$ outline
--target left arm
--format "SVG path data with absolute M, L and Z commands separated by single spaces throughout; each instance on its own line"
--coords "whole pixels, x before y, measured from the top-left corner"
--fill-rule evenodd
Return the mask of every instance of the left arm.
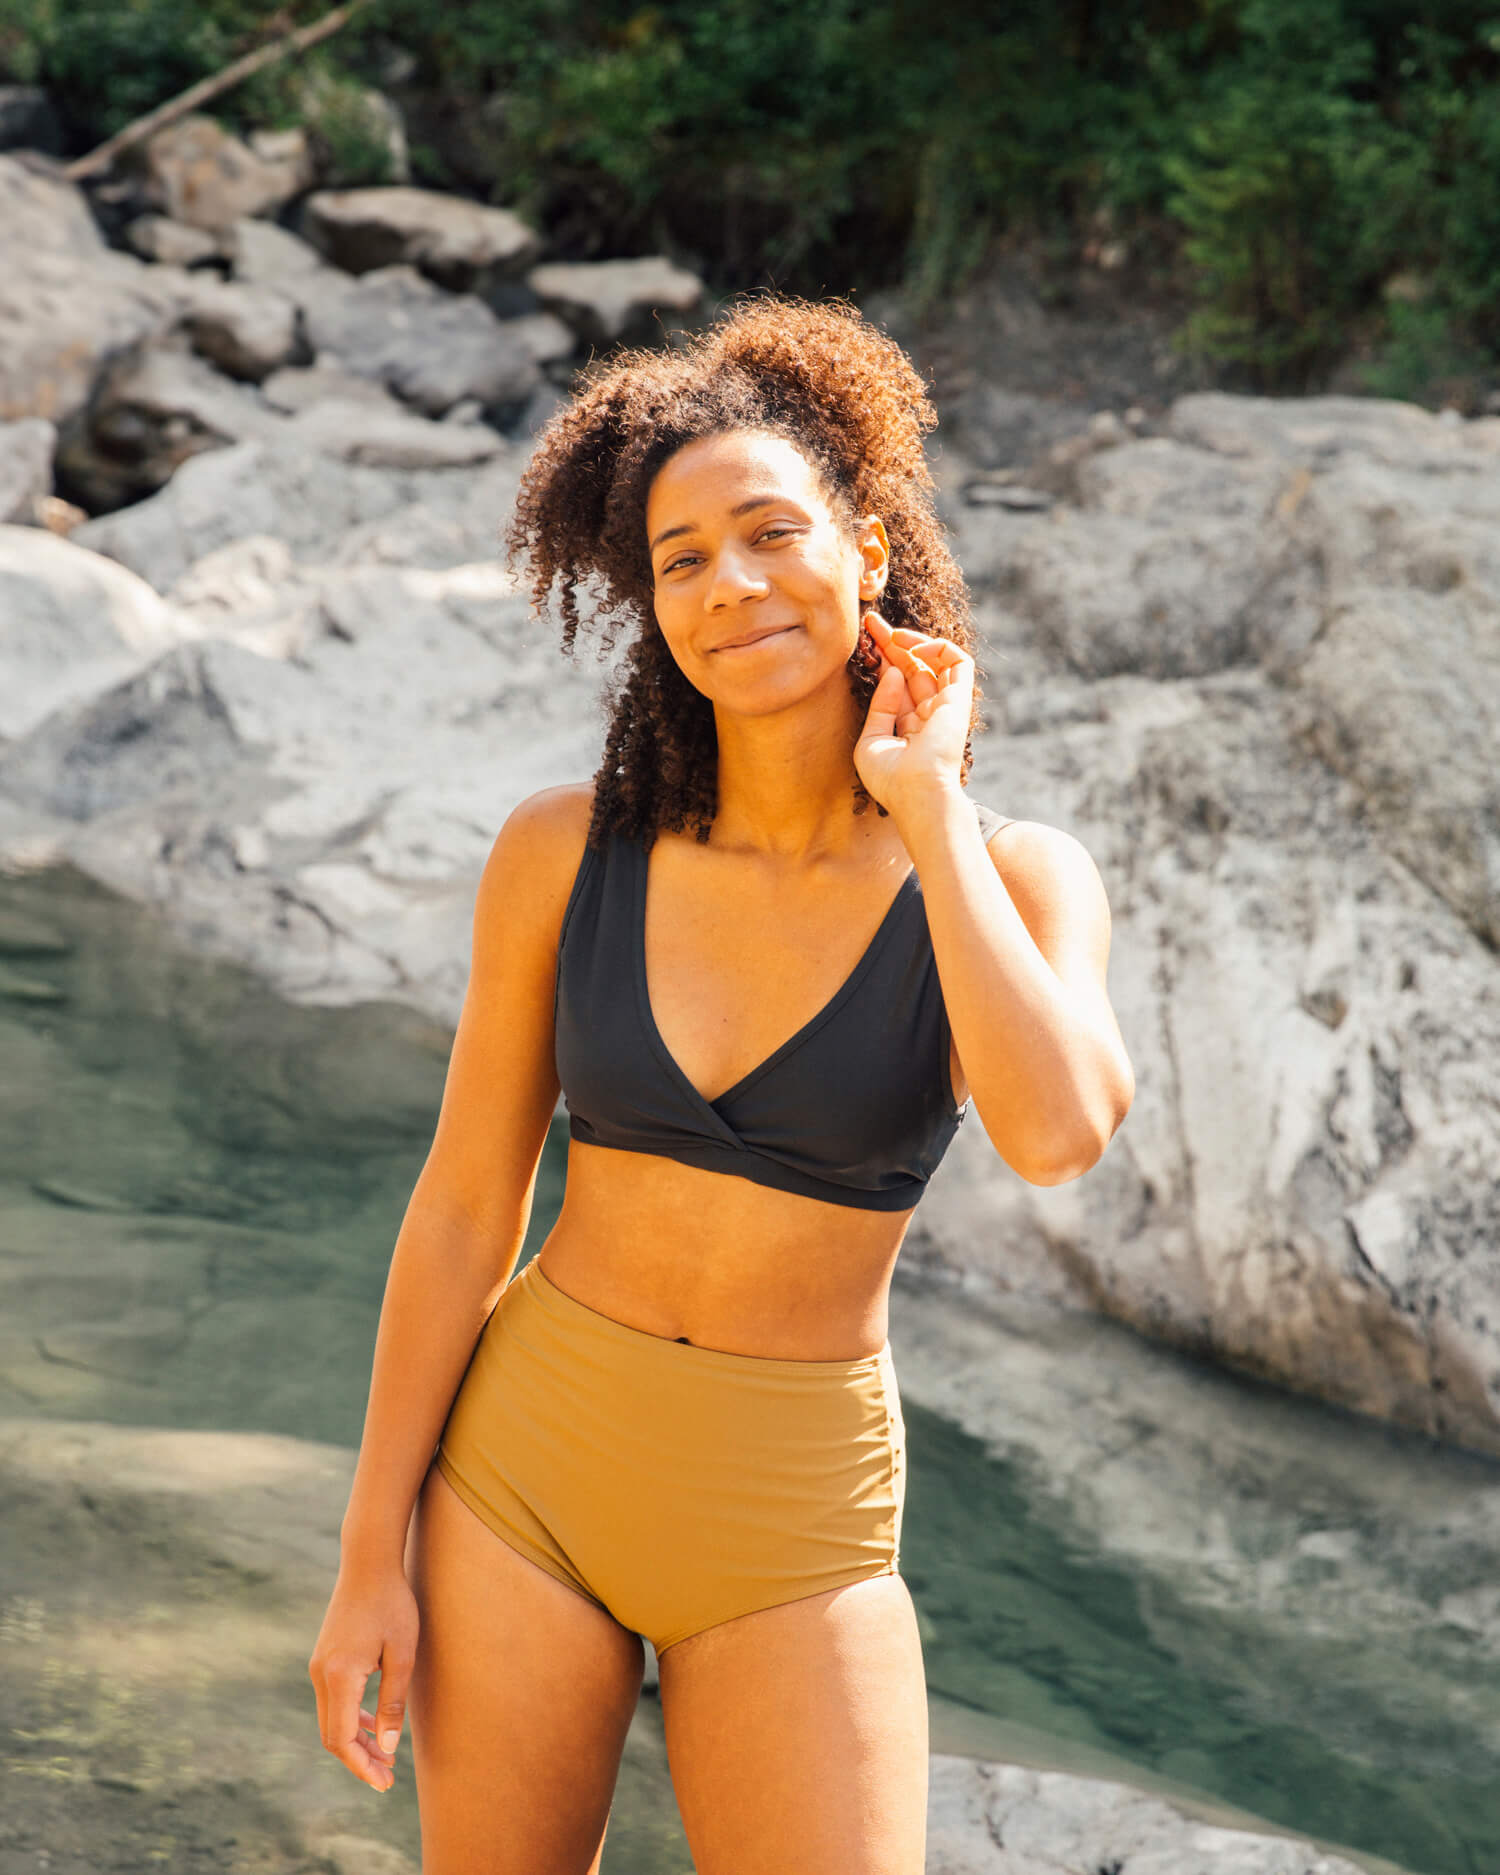
M 961 783 L 961 764 L 972 716 L 975 668 L 972 657 L 953 641 L 891 626 L 871 610 L 863 618 L 885 662 L 855 752 L 856 769 L 871 795 L 892 814 L 918 872 L 953 1041 L 987 1135 L 1007 1164 L 1034 1184 L 1059 1184 L 1079 1176 L 1098 1161 L 1132 1102 L 1135 1080 L 1105 989 L 1111 920 L 1104 888 L 1089 853 L 1067 833 L 1030 822 L 1001 830 L 1006 854 L 1004 878 L 987 848 Z
M 996 1151 L 1022 1176 L 1034 1184 L 1059 1184 L 1081 1175 L 1099 1159 L 1132 1103 L 1135 1080 L 1105 986 L 1111 920 L 1105 890 L 1090 854 L 1072 835 L 1034 822 L 1014 823 L 995 836 L 1006 852 L 1004 872 L 983 841 L 970 800 L 960 789 L 940 788 L 919 794 L 891 811 L 917 869 L 953 1039 L 976 1110 Z

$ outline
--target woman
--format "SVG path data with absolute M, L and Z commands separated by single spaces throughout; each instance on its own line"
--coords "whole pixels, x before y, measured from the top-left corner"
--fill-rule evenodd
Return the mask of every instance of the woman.
M 904 1476 L 903 1428 L 885 1331 L 891 1271 L 918 1198 L 971 1101 L 995 1150 L 1028 1181 L 1060 1183 L 1095 1163 L 1130 1105 L 1134 1080 L 1105 989 L 1110 914 L 1096 867 L 1070 835 L 975 807 L 965 793 L 977 696 L 964 589 L 933 512 L 921 438 L 936 419 L 906 355 L 848 307 L 755 299 L 681 350 L 601 364 L 538 440 L 510 531 L 540 609 L 556 597 L 570 654 L 586 588 L 609 634 L 632 631 L 596 780 L 534 793 L 504 822 L 477 890 L 471 969 L 436 1132 L 392 1256 L 337 1583 L 311 1663 L 324 1744 L 373 1789 L 387 1789 L 409 1700 L 426 1875 L 578 1875 L 597 1870 L 622 1747 L 652 1639 L 673 1783 L 699 1875 L 921 1875 L 925 1842 L 927 1706 L 914 1607 L 897 1569 Z M 561 1086 L 571 1112 L 565 1205 L 537 1257 L 510 1283 L 528 1222 L 538 1158 Z M 378 1666 L 378 1712 L 359 1703 Z

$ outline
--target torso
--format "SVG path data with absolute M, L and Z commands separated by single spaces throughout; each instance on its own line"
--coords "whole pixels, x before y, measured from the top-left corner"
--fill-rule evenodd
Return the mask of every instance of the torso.
M 848 1359 L 878 1352 L 886 1338 L 889 1282 L 912 1212 L 880 1212 L 833 1205 L 651 1155 L 572 1142 L 569 1147 L 565 1204 L 539 1255 L 549 1280 L 590 1308 L 652 1334 L 731 1352 L 785 1359 Z M 868 809 L 851 855 L 795 882 L 762 860 L 699 844 L 691 832 L 659 834 L 650 856 L 645 933 L 650 1009 L 663 1044 L 692 1085 L 712 1101 L 772 1053 L 837 991 L 879 924 L 912 864 L 892 821 Z M 592 790 L 583 788 L 578 828 L 572 870 L 581 858 Z M 955 1049 L 949 1067 L 956 1104 L 968 1097 Z

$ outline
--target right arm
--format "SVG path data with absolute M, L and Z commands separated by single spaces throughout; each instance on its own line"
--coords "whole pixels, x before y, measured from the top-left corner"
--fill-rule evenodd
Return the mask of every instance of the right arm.
M 404 1574 L 403 1553 L 413 1507 L 479 1334 L 515 1268 L 529 1220 L 541 1151 L 560 1089 L 554 1062 L 553 1008 L 557 949 L 562 917 L 582 851 L 591 798 L 589 786 L 564 786 L 535 793 L 516 807 L 495 839 L 476 894 L 469 980 L 452 1049 L 434 1138 L 397 1235 L 382 1302 L 360 1451 L 342 1526 L 339 1575 L 308 1671 L 316 1688 L 323 1742 L 354 1774 L 377 1789 L 388 1787 L 391 1750 L 371 1748 L 360 1736 L 360 1700 L 367 1676 L 381 1668 L 380 1732 L 399 1731 L 416 1641 L 416 1607 Z

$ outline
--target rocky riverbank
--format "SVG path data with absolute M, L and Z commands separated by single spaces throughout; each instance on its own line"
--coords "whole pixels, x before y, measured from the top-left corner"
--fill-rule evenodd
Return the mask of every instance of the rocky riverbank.
M 942 502 L 976 597 L 989 728 L 978 746 L 972 791 L 1003 812 L 1069 828 L 1097 858 L 1115 915 L 1111 987 L 1139 1080 L 1135 1110 L 1098 1168 L 1071 1187 L 1031 1188 L 1008 1172 L 975 1126 L 962 1133 L 915 1220 L 902 1263 L 914 1295 L 958 1290 L 995 1309 L 1104 1310 L 1150 1335 L 1475 1451 L 1500 1454 L 1500 1219 L 1491 1169 L 1500 1140 L 1500 792 L 1492 759 L 1500 717 L 1500 423 L 1342 397 L 1281 402 L 1198 393 L 1081 416 L 1049 399 L 1000 390 L 973 358 L 962 421 L 934 452 Z M 249 963 L 295 1001 L 398 1000 L 451 1024 L 464 988 L 474 883 L 499 823 L 526 792 L 593 772 L 606 668 L 561 659 L 497 560 L 497 538 L 535 427 L 591 345 L 705 313 L 699 283 L 616 273 L 561 280 L 520 228 L 398 191 L 308 193 L 295 150 L 248 152 L 291 184 L 280 199 L 234 149 L 199 128 L 168 182 L 107 240 L 87 201 L 39 159 L 0 159 L 0 800 L 0 864 L 14 872 L 68 861 L 165 916 L 191 945 Z M 937 1768 L 934 1842 L 950 1869 L 1051 1870 L 1025 1847 L 1026 1815 L 1104 1816 L 1087 1852 L 1141 1859 L 1162 1818 L 1029 1775 Z M 1270 1852 L 1180 1835 L 1165 1868 L 1279 1869 Z M 1007 1407 L 946 1397 L 944 1362 L 922 1357 L 910 1385 L 990 1437 Z M 250 178 L 211 214 L 194 206 L 211 175 Z M 21 1426 L 10 1442 L 17 1463 L 61 1431 Z M 6 1619 L 30 1648 L 26 1583 Z M 296 199 L 298 230 L 269 214 Z

